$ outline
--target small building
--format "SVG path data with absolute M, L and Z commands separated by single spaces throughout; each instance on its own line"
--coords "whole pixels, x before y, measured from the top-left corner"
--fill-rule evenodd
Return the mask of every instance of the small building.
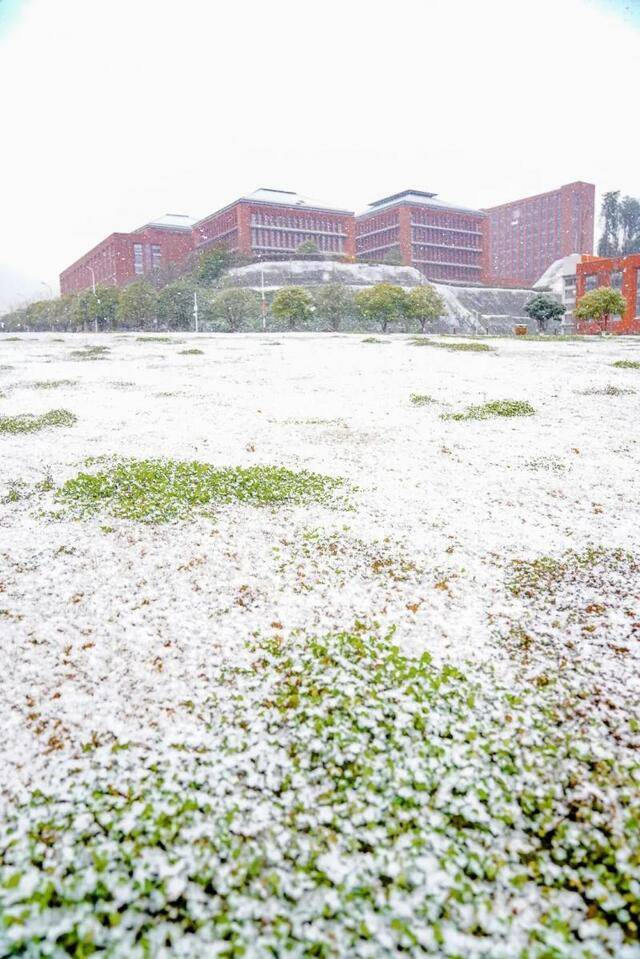
M 595 185 L 577 181 L 545 193 L 513 201 L 486 209 L 488 219 L 487 242 L 487 270 L 485 282 L 502 286 L 531 286 L 556 261 L 574 253 L 591 254 L 593 250 Z
M 95 284 L 121 287 L 140 279 L 152 279 L 169 265 L 182 262 L 193 249 L 193 218 L 176 214 L 167 214 L 130 233 L 115 233 L 111 234 L 60 274 L 60 288 L 62 294 L 75 293 L 91 288 Z
M 260 188 L 199 221 L 194 228 L 195 250 L 200 254 L 213 247 L 221 247 L 244 256 L 273 258 L 289 258 L 305 245 L 313 245 L 322 256 L 354 258 L 355 252 L 355 228 L 353 212 L 325 205 L 290 191 L 267 188 Z
M 612 317 L 608 325 L 608 330 L 613 333 L 621 334 L 640 333 L 640 253 L 615 258 L 583 256 L 576 270 L 576 297 L 578 301 L 586 293 L 599 287 L 606 286 L 618 290 L 627 300 L 627 308 L 622 316 Z M 601 330 L 597 324 L 579 320 L 577 329 L 581 333 L 597 333 Z
M 487 214 L 439 198 L 437 194 L 416 190 L 406 190 L 375 201 L 362 213 L 356 217 L 356 255 L 358 260 L 401 264 L 414 267 L 429 279 L 443 282 L 482 283 L 485 271 L 483 238 Z
M 562 325 L 565 332 L 573 331 L 575 327 L 575 317 L 574 313 L 576 301 L 576 271 L 581 258 L 580 254 L 574 253 L 554 261 L 537 281 L 533 285 L 533 290 L 537 292 L 549 292 L 555 295 L 565 308 L 565 313 Z

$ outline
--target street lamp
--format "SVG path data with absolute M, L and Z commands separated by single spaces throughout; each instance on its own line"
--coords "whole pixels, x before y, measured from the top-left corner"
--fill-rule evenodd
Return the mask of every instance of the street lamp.
M 96 295 L 96 289 L 95 274 L 94 270 L 91 266 L 87 265 L 87 268 L 90 272 L 92 276 L 92 291 L 95 298 L 98 299 Z M 95 332 L 98 333 L 98 319 L 96 314 L 95 321 Z

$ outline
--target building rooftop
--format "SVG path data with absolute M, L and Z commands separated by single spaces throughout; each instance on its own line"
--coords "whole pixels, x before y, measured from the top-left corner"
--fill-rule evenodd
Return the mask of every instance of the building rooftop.
M 299 194 L 294 191 L 261 187 L 249 194 L 243 196 L 239 199 L 253 202 L 266 203 L 307 208 L 312 209 L 319 209 L 334 210 L 340 212 L 351 212 L 340 208 Z
M 453 210 L 481 215 L 485 215 L 483 211 L 467 207 L 458 203 L 441 199 L 436 193 L 409 189 L 372 202 L 360 215 L 377 211 L 384 208 L 394 206 L 401 203 Z
M 145 224 L 137 232 L 148 227 L 162 228 L 166 229 L 190 231 L 195 223 L 195 219 L 189 216 L 180 214 L 173 214 L 167 213 L 160 217 Z

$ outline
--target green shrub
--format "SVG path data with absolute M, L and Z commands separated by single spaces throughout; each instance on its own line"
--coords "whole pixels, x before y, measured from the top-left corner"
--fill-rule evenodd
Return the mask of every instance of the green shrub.
M 469 420 L 481 420 L 498 417 L 510 417 L 534 415 L 536 411 L 532 405 L 525 401 L 503 400 L 496 400 L 480 405 L 472 405 L 462 412 L 442 415 L 441 419 L 458 421 Z
M 424 394 L 416 394 L 414 393 L 410 395 L 410 401 L 413 405 L 418 406 L 424 406 L 433 404 L 437 402 L 434 398 L 428 395 Z
M 0 417 L 0 433 L 12 434 L 23 433 L 29 433 L 52 427 L 64 427 L 74 425 L 77 421 L 77 417 L 72 413 L 66 410 L 53 410 L 41 415 L 29 414 L 20 414 L 10 417 Z
M 190 348 L 192 349 L 187 349 L 179 351 L 180 355 L 204 355 L 204 351 L 198 348 Z
M 263 506 L 303 503 L 328 500 L 332 492 L 342 485 L 342 480 L 305 471 L 294 472 L 282 467 L 267 466 L 218 468 L 206 463 L 176 461 L 160 459 L 136 460 L 115 461 L 107 470 L 94 473 L 83 472 L 65 483 L 57 493 L 58 500 L 82 514 L 105 508 L 114 516 L 146 522 L 157 523 L 189 516 L 193 511 L 235 502 Z
M 361 342 L 371 344 L 379 344 L 386 345 L 391 342 L 388 340 L 382 340 L 373 336 L 363 338 Z

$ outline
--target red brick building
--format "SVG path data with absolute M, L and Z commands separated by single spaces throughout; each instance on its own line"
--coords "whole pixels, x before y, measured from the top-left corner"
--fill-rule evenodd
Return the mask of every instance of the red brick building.
M 353 257 L 355 253 L 355 228 L 353 212 L 325 206 L 304 198 L 293 192 L 261 188 L 199 221 L 194 228 L 196 251 L 203 252 L 212 247 L 219 247 L 248 256 L 263 256 L 270 259 L 287 257 L 296 252 L 302 244 L 311 241 L 324 256 Z
M 362 214 L 356 216 L 356 255 L 359 260 L 389 262 L 394 261 L 417 268 L 428 278 L 436 281 L 478 284 L 482 282 L 485 274 L 484 249 L 484 236 L 487 218 L 484 212 L 463 207 L 440 199 L 434 194 L 416 190 L 406 190 L 373 202 Z
M 181 262 L 194 248 L 193 220 L 185 216 L 168 214 L 158 220 L 152 222 L 131 233 L 113 233 L 60 274 L 60 288 L 62 294 L 77 292 L 92 287 L 93 283 L 114 286 L 124 286 L 138 279 L 150 279 L 168 265 Z
M 573 253 L 589 254 L 593 252 L 595 186 L 584 182 L 574 182 L 549 192 L 515 201 L 487 209 L 488 222 L 486 255 L 487 269 L 485 280 L 488 284 L 527 287 L 536 281 L 554 261 Z
M 607 324 L 607 328 L 610 332 L 622 334 L 631 333 L 640 333 L 640 254 L 632 254 L 625 257 L 611 258 L 584 256 L 576 268 L 576 302 L 589 291 L 602 286 L 607 286 L 618 290 L 627 299 L 627 309 L 622 317 L 611 317 Z M 579 333 L 600 333 L 600 328 L 597 324 L 578 320 L 577 328 Z

